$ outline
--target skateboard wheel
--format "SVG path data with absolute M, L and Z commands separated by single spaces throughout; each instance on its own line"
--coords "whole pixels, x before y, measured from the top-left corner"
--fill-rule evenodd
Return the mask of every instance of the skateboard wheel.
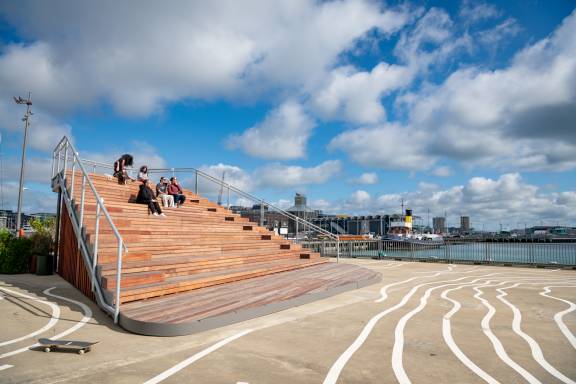
M 78 354 L 84 354 L 85 353 L 84 349 L 80 349 L 79 351 L 78 349 Z
M 44 350 L 44 352 L 49 352 L 52 350 L 48 347 L 45 347 Z

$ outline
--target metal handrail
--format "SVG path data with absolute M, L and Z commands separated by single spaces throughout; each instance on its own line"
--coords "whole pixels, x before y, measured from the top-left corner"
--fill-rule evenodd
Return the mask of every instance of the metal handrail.
M 115 323 L 118 322 L 120 307 L 120 287 L 122 264 L 122 251 L 128 254 L 128 249 L 104 204 L 104 200 L 99 195 L 83 164 L 83 161 L 68 137 L 64 136 L 56 146 L 53 152 L 52 179 L 57 178 L 66 205 L 78 240 L 79 246 L 85 259 L 85 264 L 90 276 L 93 290 L 96 294 L 100 305 L 109 312 L 113 314 Z M 99 222 L 100 214 L 103 214 L 118 241 L 117 270 L 114 306 L 109 305 L 105 300 L 100 283 L 96 277 L 96 269 L 98 257 Z M 87 183 L 96 201 L 96 215 L 94 247 L 91 260 L 87 245 L 82 233 L 86 184 Z M 73 205 L 76 170 L 76 166 L 80 170 L 82 178 L 82 186 L 79 219 L 75 213 Z M 72 161 L 72 172 L 70 186 L 70 192 L 68 192 L 66 183 L 67 179 L 66 172 L 69 159 Z M 61 170 L 60 166 L 60 160 L 65 161 Z M 72 153 L 71 158 L 68 153 L 69 148 Z
M 282 209 L 266 201 L 240 189 L 222 181 L 198 169 L 189 167 L 190 168 L 149 168 L 147 172 L 151 173 L 172 172 L 173 174 L 177 172 L 193 172 L 215 183 L 219 186 L 230 189 L 239 195 L 254 201 L 257 201 L 273 209 L 294 220 L 304 222 L 306 226 L 315 230 L 333 239 L 338 240 L 339 236 L 332 233 L 308 221 Z

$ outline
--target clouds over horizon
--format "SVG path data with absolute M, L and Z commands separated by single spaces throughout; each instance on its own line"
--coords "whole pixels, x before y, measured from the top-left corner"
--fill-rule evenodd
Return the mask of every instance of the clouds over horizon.
M 398 213 L 400 209 L 400 200 L 404 199 L 405 207 L 412 209 L 415 215 L 424 218 L 430 209 L 430 219 L 434 216 L 448 216 L 450 225 L 458 226 L 460 215 L 470 216 L 473 228 L 482 229 L 483 224 L 486 229 L 496 230 L 501 222 L 510 227 L 529 225 L 538 225 L 542 222 L 549 225 L 569 225 L 576 215 L 576 191 L 548 192 L 538 186 L 526 183 L 518 173 L 508 173 L 494 179 L 482 177 L 472 177 L 463 185 L 457 185 L 443 189 L 436 185 L 422 182 L 416 190 L 400 193 L 373 195 L 363 190 L 354 191 L 347 199 L 332 201 L 320 200 L 320 206 L 310 205 L 314 209 L 324 208 L 328 213 L 347 213 L 357 215 Z
M 397 100 L 409 111 L 409 120 L 405 123 L 388 123 L 349 130 L 335 137 L 330 144 L 330 148 L 342 150 L 359 164 L 389 169 L 428 170 L 441 158 L 455 160 L 463 164 L 501 169 L 544 170 L 566 171 L 576 166 L 576 75 L 576 11 L 563 21 L 562 25 L 549 37 L 535 43 L 518 52 L 507 68 L 492 71 L 474 67 L 456 70 L 440 85 L 429 84 L 420 91 L 408 93 Z M 361 147 L 375 152 L 377 148 L 384 148 L 383 152 L 368 156 L 358 152 Z M 404 140 L 407 148 L 391 150 Z

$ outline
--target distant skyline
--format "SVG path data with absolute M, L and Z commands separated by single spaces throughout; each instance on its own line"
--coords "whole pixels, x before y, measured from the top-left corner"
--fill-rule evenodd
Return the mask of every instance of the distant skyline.
M 576 225 L 576 12 L 573 0 L 509 2 L 457 1 L 260 1 L 171 2 L 170 7 L 153 1 L 89 2 L 23 0 L 0 2 L 0 146 L 3 209 L 16 209 L 24 108 L 14 103 L 11 96 L 26 96 L 30 90 L 33 100 L 24 203 L 24 212 L 54 212 L 56 195 L 49 190 L 52 149 L 64 134 L 69 135 L 84 158 L 112 163 L 121 153 L 133 153 L 137 167 L 197 167 L 219 178 L 224 170 L 229 183 L 286 208 L 292 204 L 295 191 L 307 194 L 309 206 L 331 213 L 384 214 L 400 212 L 400 199 L 421 218 L 447 215 L 449 226 L 459 226 L 460 215 L 470 216 L 472 227 L 496 230 L 501 223 L 509 225 Z

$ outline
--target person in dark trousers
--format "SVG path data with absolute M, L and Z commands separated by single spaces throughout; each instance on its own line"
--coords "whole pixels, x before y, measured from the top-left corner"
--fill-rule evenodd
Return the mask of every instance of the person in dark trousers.
M 123 154 L 119 159 L 115 161 L 114 166 L 114 172 L 113 176 L 117 178 L 119 184 L 126 184 L 127 180 L 135 181 L 128 175 L 127 168 L 133 166 L 133 157 L 128 154 Z
M 176 207 L 179 208 L 185 201 L 185 197 L 183 194 L 182 188 L 179 185 L 176 177 L 171 177 L 170 179 L 171 183 L 168 187 L 168 193 L 173 196 Z
M 148 204 L 149 213 L 151 213 L 155 216 L 159 216 L 165 217 L 165 215 L 162 211 L 159 204 L 156 200 L 155 192 L 148 186 L 148 180 L 144 180 L 141 185 L 135 202 L 142 204 Z

